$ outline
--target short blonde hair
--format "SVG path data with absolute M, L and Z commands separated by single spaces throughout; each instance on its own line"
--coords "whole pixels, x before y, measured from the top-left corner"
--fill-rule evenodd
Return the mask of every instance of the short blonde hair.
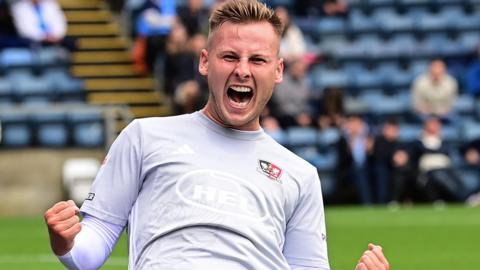
M 276 34 L 281 38 L 283 31 L 283 26 L 281 21 L 274 11 L 263 3 L 261 3 L 256 0 L 232 0 L 230 1 L 226 1 L 213 11 L 209 19 L 209 35 L 210 35 L 225 22 L 230 22 L 238 24 L 244 23 L 265 21 L 271 24 Z

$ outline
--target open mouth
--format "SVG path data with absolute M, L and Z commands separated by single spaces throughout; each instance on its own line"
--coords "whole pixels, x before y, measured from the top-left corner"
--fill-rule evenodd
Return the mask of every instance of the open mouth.
M 242 86 L 232 86 L 228 88 L 227 93 L 228 98 L 232 101 L 240 105 L 246 105 L 252 99 L 253 95 L 253 91 L 251 88 Z

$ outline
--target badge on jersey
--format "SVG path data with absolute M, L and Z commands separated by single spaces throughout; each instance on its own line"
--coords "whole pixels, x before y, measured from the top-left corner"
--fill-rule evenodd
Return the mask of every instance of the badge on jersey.
M 276 165 L 270 162 L 263 160 L 259 160 L 259 170 L 260 172 L 268 177 L 273 180 L 278 181 L 282 174 L 282 169 Z

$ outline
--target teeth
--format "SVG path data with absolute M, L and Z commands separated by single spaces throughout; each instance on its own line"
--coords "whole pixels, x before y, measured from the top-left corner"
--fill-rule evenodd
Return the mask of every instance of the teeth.
M 236 86 L 229 87 L 235 91 L 240 92 L 249 92 L 252 90 L 248 87 L 237 86 Z

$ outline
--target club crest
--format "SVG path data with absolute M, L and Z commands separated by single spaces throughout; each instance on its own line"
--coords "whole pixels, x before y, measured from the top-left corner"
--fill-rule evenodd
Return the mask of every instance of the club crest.
M 260 172 L 268 177 L 273 180 L 278 181 L 282 174 L 282 169 L 276 165 L 267 161 L 263 160 L 259 160 L 259 170 Z

